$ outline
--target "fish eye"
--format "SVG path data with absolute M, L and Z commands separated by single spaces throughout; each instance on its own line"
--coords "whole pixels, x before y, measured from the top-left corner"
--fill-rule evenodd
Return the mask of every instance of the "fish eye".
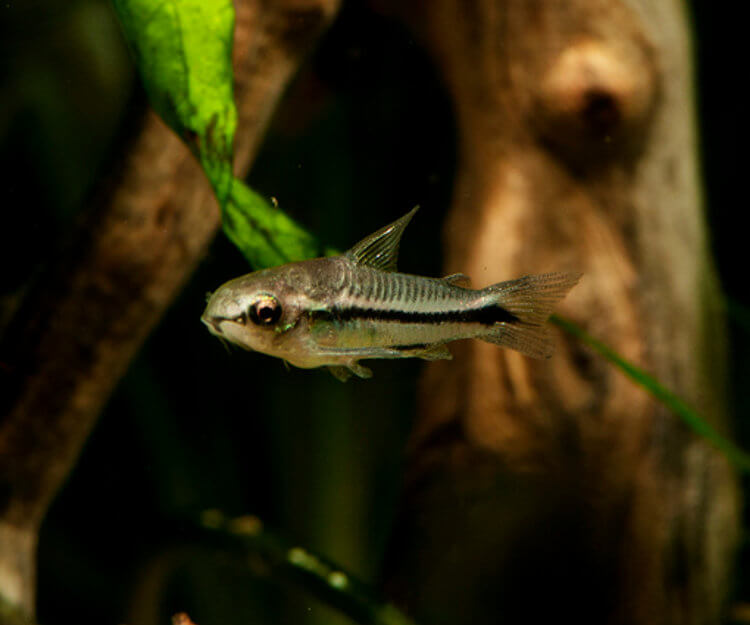
M 250 319 L 257 325 L 271 325 L 278 321 L 281 315 L 282 310 L 280 305 L 276 298 L 270 295 L 263 295 L 250 306 L 248 313 Z

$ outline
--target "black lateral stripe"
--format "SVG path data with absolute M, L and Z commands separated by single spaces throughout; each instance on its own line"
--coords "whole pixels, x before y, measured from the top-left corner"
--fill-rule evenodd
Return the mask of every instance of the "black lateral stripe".
M 463 322 L 478 323 L 488 325 L 496 323 L 517 323 L 522 320 L 512 313 L 497 304 L 492 304 L 481 308 L 435 312 L 409 311 L 390 309 L 382 309 L 355 307 L 341 308 L 337 307 L 333 309 L 332 313 L 335 318 L 341 321 L 347 321 L 353 319 L 366 319 L 388 321 L 397 321 L 405 323 L 430 323 Z
M 418 343 L 417 344 L 413 344 L 395 345 L 389 347 L 395 350 L 401 351 L 424 350 L 428 348 L 428 344 L 424 343 Z

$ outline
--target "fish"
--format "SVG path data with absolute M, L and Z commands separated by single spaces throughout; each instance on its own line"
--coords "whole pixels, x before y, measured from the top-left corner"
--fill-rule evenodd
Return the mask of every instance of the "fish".
M 298 261 L 244 275 L 222 285 L 209 298 L 201 320 L 213 335 L 243 348 L 275 357 L 302 369 L 325 367 L 341 382 L 353 376 L 370 379 L 372 371 L 359 362 L 364 359 L 420 358 L 428 361 L 453 358 L 446 344 L 459 339 L 478 339 L 519 352 L 533 358 L 550 358 L 554 347 L 545 325 L 554 307 L 580 279 L 580 272 L 563 272 L 529 275 L 478 289 L 470 288 L 470 278 L 463 274 L 453 274 L 439 279 L 397 272 L 397 260 L 401 237 L 419 207 L 363 239 L 340 256 Z

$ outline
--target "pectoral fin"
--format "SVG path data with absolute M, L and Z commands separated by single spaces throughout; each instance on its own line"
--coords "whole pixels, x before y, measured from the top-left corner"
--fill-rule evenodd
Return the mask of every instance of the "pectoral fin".
M 342 366 L 329 366 L 328 368 L 332 375 L 338 380 L 342 382 L 345 382 L 352 376 L 352 372 L 346 367 Z
M 356 363 L 349 365 L 349 369 L 357 376 L 364 379 L 368 379 L 373 377 L 373 373 L 372 370 L 362 365 Z
M 335 378 L 342 382 L 346 382 L 353 374 L 360 378 L 367 379 L 373 377 L 373 372 L 368 368 L 356 363 L 346 366 L 328 366 L 329 370 Z

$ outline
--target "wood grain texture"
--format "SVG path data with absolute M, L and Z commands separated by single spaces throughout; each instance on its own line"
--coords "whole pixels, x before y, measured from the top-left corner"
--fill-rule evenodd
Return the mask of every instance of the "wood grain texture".
M 95 198 L 73 244 L 59 256 L 31 290 L 9 326 L 0 347 L 4 364 L 0 401 L 0 595 L 31 613 L 33 609 L 36 532 L 51 500 L 75 462 L 101 408 L 138 349 L 199 261 L 219 226 L 219 213 L 208 183 L 190 153 L 153 113 L 146 113 L 131 145 L 126 146 L 120 162 Z M 236 142 L 236 169 L 239 174 L 246 172 L 258 148 L 275 103 L 304 56 L 337 11 L 337 0 L 243 0 L 236 2 L 237 16 L 234 56 L 239 121 Z
M 458 122 L 460 160 L 454 203 L 445 228 L 446 273 L 466 272 L 478 287 L 529 273 L 577 270 L 585 275 L 558 310 L 690 401 L 719 428 L 726 431 L 724 397 L 724 326 L 702 213 L 693 100 L 690 48 L 683 4 L 672 0 L 646 1 L 437 0 L 393 6 L 431 52 L 453 100 Z M 476 341 L 454 349 L 455 361 L 430 363 L 422 381 L 420 410 L 411 445 L 407 481 L 387 574 L 387 591 L 419 620 L 430 623 L 535 623 L 570 618 L 579 623 L 718 623 L 727 591 L 736 536 L 737 494 L 734 478 L 724 458 L 685 429 L 676 418 L 585 347 L 558 333 L 555 357 L 541 362 Z

